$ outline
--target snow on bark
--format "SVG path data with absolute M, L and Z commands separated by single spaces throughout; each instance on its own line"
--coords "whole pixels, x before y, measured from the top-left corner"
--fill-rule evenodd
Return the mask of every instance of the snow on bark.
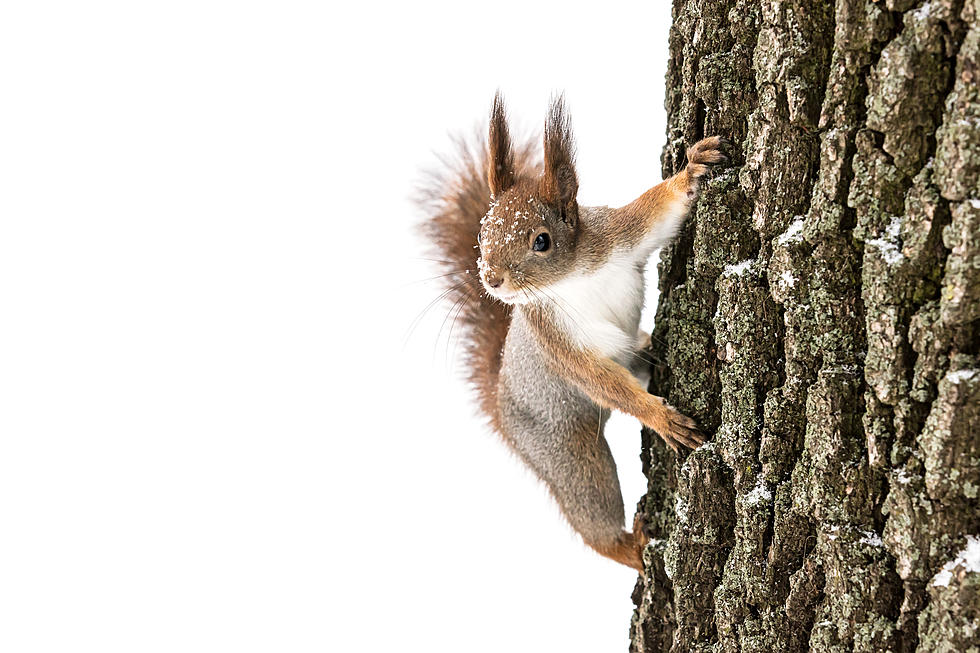
M 980 532 L 980 163 L 980 0 L 837 0 L 836 4 L 809 0 L 675 0 L 667 86 L 668 142 L 663 159 L 665 176 L 682 167 L 685 146 L 713 133 L 732 139 L 734 165 L 705 183 L 692 220 L 662 255 L 651 390 L 696 419 L 714 439 L 697 451 L 678 457 L 646 431 L 642 458 L 650 486 L 639 506 L 652 539 L 644 554 L 647 570 L 634 591 L 632 651 L 961 651 L 980 646 L 980 578 L 973 555 Z

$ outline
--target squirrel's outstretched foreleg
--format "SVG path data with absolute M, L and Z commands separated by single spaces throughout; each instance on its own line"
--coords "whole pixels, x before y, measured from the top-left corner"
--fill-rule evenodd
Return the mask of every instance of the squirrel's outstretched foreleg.
M 640 257 L 646 257 L 654 250 L 669 241 L 675 234 L 683 222 L 698 191 L 700 180 L 709 170 L 711 165 L 726 161 L 727 157 L 722 148 L 728 144 L 722 137 L 714 136 L 702 140 L 687 149 L 688 163 L 682 171 L 648 190 L 632 202 L 612 212 L 609 219 L 620 243 L 638 252 Z
M 661 398 L 649 393 L 629 370 L 618 363 L 591 350 L 580 348 L 569 342 L 567 334 L 557 327 L 555 316 L 549 315 L 546 308 L 535 307 L 527 309 L 526 313 L 542 347 L 548 354 L 556 373 L 560 373 L 589 396 L 595 403 L 604 408 L 617 410 L 635 416 L 646 426 L 656 431 L 675 452 L 680 446 L 696 448 L 706 440 L 697 427 L 696 422 L 680 413 Z

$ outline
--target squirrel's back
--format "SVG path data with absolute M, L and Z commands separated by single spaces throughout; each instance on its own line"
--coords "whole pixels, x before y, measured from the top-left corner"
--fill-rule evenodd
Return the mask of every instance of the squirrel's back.
M 496 431 L 501 432 L 497 393 L 502 351 L 511 320 L 511 306 L 487 296 L 481 284 L 477 266 L 479 251 L 478 239 L 481 223 L 491 204 L 491 193 L 487 178 L 488 151 L 484 141 L 455 138 L 455 156 L 442 159 L 442 170 L 430 175 L 420 188 L 417 202 L 426 218 L 420 227 L 430 247 L 428 253 L 437 266 L 452 319 L 458 327 L 466 377 L 476 392 L 480 411 L 489 418 Z M 539 164 L 532 155 L 533 142 L 529 141 L 524 146 L 514 148 L 514 176 L 532 176 Z

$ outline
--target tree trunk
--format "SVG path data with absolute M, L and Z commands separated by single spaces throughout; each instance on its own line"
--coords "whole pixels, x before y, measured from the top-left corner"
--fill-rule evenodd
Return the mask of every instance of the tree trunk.
M 632 651 L 970 651 L 980 645 L 980 315 L 980 0 L 837 0 L 836 5 L 818 0 L 675 0 L 667 84 L 668 142 L 664 155 L 665 177 L 682 167 L 685 146 L 713 133 L 731 138 L 734 164 L 705 183 L 694 214 L 660 263 L 661 295 L 653 337 L 656 361 L 651 390 L 699 421 L 712 441 L 689 455 L 674 456 L 651 432 L 644 432 L 643 462 L 650 486 L 640 506 L 653 542 L 645 551 L 647 572 L 636 587 Z

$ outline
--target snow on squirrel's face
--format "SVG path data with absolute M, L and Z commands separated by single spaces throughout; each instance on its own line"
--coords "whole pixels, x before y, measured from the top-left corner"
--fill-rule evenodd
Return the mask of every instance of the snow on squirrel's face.
M 488 295 L 510 304 L 547 301 L 547 287 L 567 275 L 572 269 L 574 232 L 567 220 L 563 220 L 559 210 L 538 198 L 526 184 L 519 184 L 491 203 L 488 211 L 481 221 L 479 240 L 480 256 L 477 261 L 480 278 Z

